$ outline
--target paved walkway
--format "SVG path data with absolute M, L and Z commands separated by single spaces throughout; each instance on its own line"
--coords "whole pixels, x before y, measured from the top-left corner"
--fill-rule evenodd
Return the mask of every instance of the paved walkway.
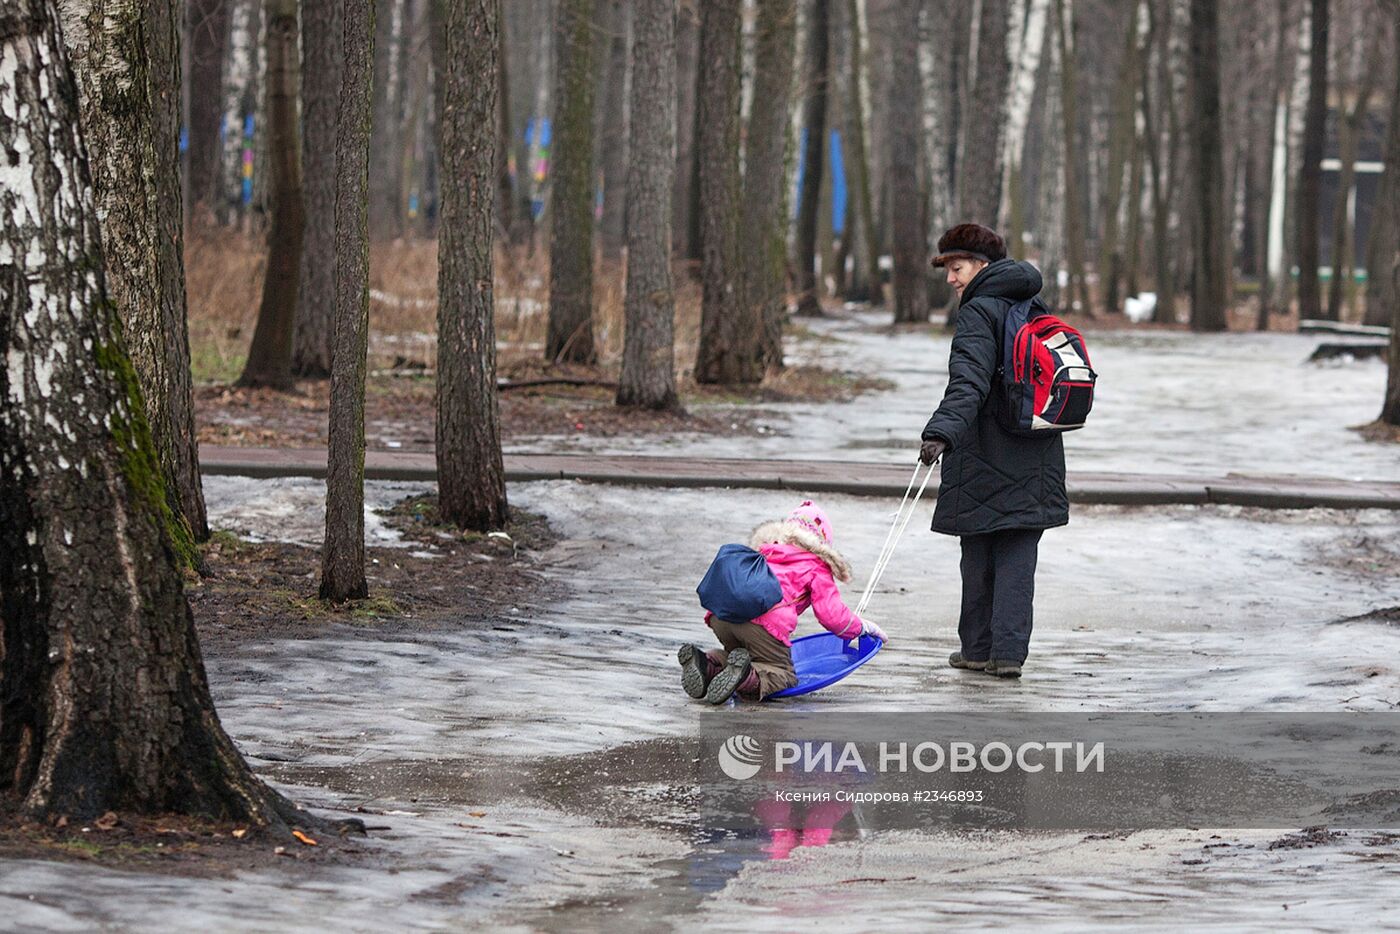
M 651 456 L 601 456 L 578 454 L 507 454 L 504 460 L 508 482 L 566 479 L 646 487 L 721 487 L 771 489 L 901 497 L 913 467 L 861 462 L 698 458 Z M 1223 477 L 1115 474 L 1071 472 L 1068 478 L 1069 497 L 1075 503 L 1139 505 L 1190 504 L 1228 504 L 1278 509 L 1324 507 L 1345 509 L 1376 508 L 1400 510 L 1400 483 L 1374 481 L 1356 482 L 1326 478 L 1227 475 Z M 201 445 L 201 469 L 204 474 L 258 477 L 325 476 L 326 454 L 323 448 L 244 448 Z M 425 481 L 436 480 L 434 454 L 424 452 L 369 451 L 366 456 L 366 479 Z

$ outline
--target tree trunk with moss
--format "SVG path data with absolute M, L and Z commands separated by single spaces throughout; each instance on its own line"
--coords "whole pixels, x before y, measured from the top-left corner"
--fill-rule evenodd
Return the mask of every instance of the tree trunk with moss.
M 303 188 L 305 216 L 303 247 L 300 263 L 293 346 L 293 371 L 299 376 L 323 379 L 330 376 L 334 333 L 335 203 L 337 113 L 341 83 L 343 18 L 340 0 L 302 0 L 302 146 L 304 177 Z
M 701 16 L 698 147 L 700 166 L 701 258 L 702 304 L 700 336 L 694 371 L 696 382 L 711 384 L 757 383 L 763 377 L 763 365 L 758 321 L 742 298 L 742 276 L 739 272 L 739 229 L 741 193 L 739 162 L 740 132 L 740 52 L 741 0 L 715 0 L 704 5 Z
M 291 387 L 293 334 L 305 217 L 301 186 L 301 170 L 297 119 L 298 25 L 296 0 L 269 0 L 265 3 L 269 125 L 268 152 L 271 190 L 269 200 L 271 218 L 267 241 L 267 262 L 257 323 L 239 385 L 283 389 Z
M 0 199 L 0 341 L 8 363 L 0 373 L 0 574 L 0 796 L 31 819 L 89 819 L 104 812 L 179 813 L 281 828 L 297 814 L 291 805 L 253 776 L 214 711 L 179 567 L 191 559 L 192 542 L 171 508 L 134 369 L 123 348 L 115 305 L 106 291 L 98 215 L 75 107 L 77 88 L 59 37 L 58 14 L 52 0 L 23 0 L 0 9 L 0 148 L 10 159 Z
M 632 57 L 633 91 L 631 102 L 627 217 L 626 222 L 627 250 L 624 351 L 616 403 L 662 410 L 678 408 L 674 368 L 674 292 L 671 267 L 671 190 L 675 161 L 673 153 L 676 97 L 675 12 L 673 0 L 638 0 L 634 12 Z
M 199 470 L 197 436 L 194 423 L 183 260 L 183 220 L 179 166 L 180 9 L 176 0 L 90 0 L 63 5 L 63 29 L 78 85 L 83 133 L 90 151 L 93 184 L 108 260 L 107 289 L 124 327 L 125 340 L 138 374 L 171 509 L 200 542 L 209 536 Z
M 496 381 L 492 250 L 497 177 L 498 109 L 499 0 L 435 0 L 432 7 L 441 184 L 441 215 L 438 240 L 438 332 L 436 424 L 436 460 L 439 482 L 439 508 L 444 519 L 461 528 L 482 531 L 503 528 L 507 519 L 507 499 L 500 440 L 500 420 Z
M 798 314 L 815 316 L 823 314 L 820 301 L 821 289 L 817 269 L 819 213 L 827 136 L 830 28 L 830 0 L 813 0 L 807 16 L 804 58 L 801 173 L 795 239 L 795 268 Z
M 596 359 L 593 331 L 594 193 L 593 158 L 593 0 L 561 0 L 557 13 L 555 40 L 555 112 L 551 150 L 552 189 L 549 210 L 551 217 L 549 310 L 545 355 L 548 361 L 592 364 Z
M 342 87 L 337 122 L 335 237 L 335 331 L 329 419 L 326 512 L 326 533 L 322 553 L 321 598 L 336 602 L 368 596 L 364 565 L 364 401 L 368 328 L 368 173 L 373 71 L 373 0 L 346 0 L 344 10 Z
M 782 330 L 786 312 L 786 269 L 788 206 L 786 185 L 789 156 L 791 90 L 793 81 L 796 28 L 796 0 L 770 0 L 759 7 L 755 39 L 755 71 L 752 102 L 747 133 L 740 230 L 744 296 L 749 314 L 760 328 L 762 365 L 769 370 L 783 368 Z

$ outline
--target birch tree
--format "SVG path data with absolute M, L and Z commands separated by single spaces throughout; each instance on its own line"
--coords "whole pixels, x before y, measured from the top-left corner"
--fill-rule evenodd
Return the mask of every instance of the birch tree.
M 1027 131 L 1043 45 L 1049 0 L 1029 0 L 1024 21 L 1024 28 L 1015 30 L 1014 53 L 1012 57 L 1009 95 L 1002 160 L 1004 197 L 997 229 L 1005 230 L 1010 254 L 1018 259 L 1025 257 L 1021 187 Z
M 0 794 L 29 820 L 90 819 L 107 811 L 187 814 L 280 829 L 306 818 L 252 774 L 214 710 L 177 559 L 180 538 L 143 405 L 139 381 L 123 347 L 116 311 L 107 293 L 96 208 L 76 105 L 78 94 L 52 0 L 17 0 L 0 9 L 0 146 L 8 156 L 0 199 L 0 339 L 8 363 L 0 372 L 0 568 Z
M 175 0 L 87 0 L 63 5 L 63 28 L 78 85 L 81 120 L 90 155 L 94 195 L 108 262 L 106 293 L 115 304 L 138 377 L 171 511 L 178 521 L 172 532 L 182 543 L 208 538 L 193 410 L 183 258 L 183 217 L 179 171 L 180 8 Z M 193 563 L 188 546 L 178 552 Z

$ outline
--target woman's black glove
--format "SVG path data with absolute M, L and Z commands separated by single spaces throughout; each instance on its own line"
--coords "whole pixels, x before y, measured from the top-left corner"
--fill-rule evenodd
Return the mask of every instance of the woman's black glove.
M 947 445 L 943 440 L 937 438 L 923 441 L 921 446 L 919 458 L 922 464 L 929 466 L 937 462 L 946 449 Z

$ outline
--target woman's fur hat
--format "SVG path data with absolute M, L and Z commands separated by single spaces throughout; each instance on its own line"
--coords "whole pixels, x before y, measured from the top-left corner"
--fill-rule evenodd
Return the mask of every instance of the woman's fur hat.
M 944 266 L 948 260 L 960 257 L 976 259 L 990 263 L 1006 257 L 1005 240 L 994 231 L 982 225 L 969 223 L 957 225 L 944 233 L 937 242 L 937 254 L 930 263 L 935 267 Z

